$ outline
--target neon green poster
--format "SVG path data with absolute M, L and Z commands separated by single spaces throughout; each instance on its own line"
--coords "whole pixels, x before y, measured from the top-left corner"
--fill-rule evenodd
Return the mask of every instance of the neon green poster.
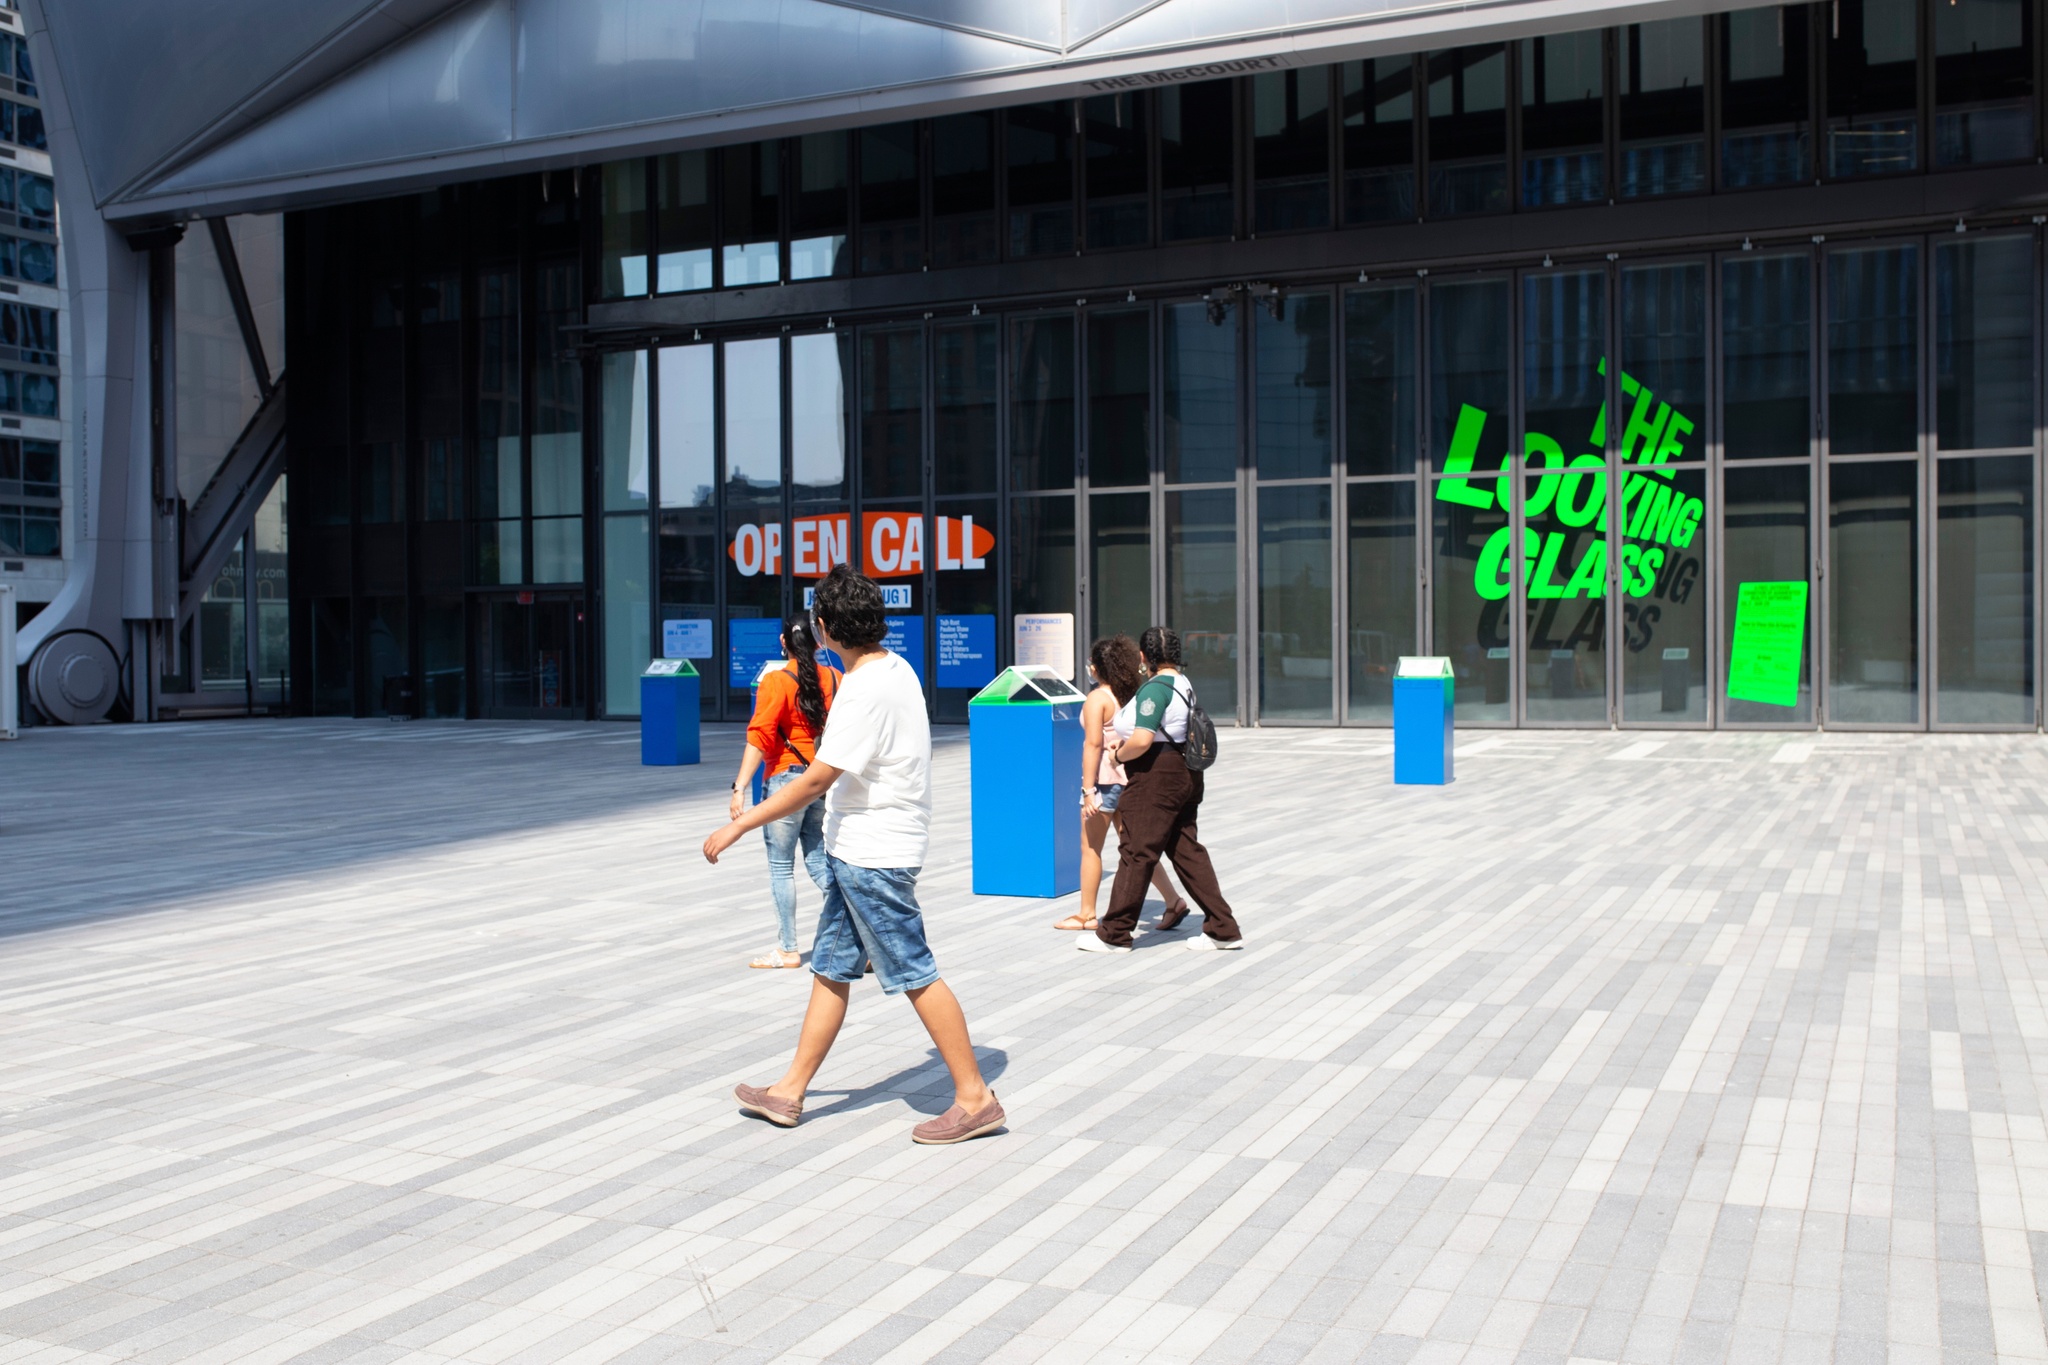
M 1728 698 L 1788 707 L 1796 706 L 1806 636 L 1805 623 L 1808 585 L 1804 582 L 1752 582 L 1740 584 L 1729 662 Z

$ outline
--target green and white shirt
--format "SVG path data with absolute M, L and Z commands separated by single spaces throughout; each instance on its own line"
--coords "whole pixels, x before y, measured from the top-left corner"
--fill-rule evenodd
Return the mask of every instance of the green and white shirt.
M 1137 729 L 1149 730 L 1174 743 L 1186 742 L 1189 711 L 1186 689 L 1178 685 L 1184 680 L 1178 675 L 1158 675 L 1146 681 L 1117 714 L 1113 723 L 1121 739 L 1128 740 Z

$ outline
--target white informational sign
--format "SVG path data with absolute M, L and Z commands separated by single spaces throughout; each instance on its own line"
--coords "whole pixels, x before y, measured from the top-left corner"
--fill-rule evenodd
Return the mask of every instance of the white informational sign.
M 651 660 L 642 676 L 654 677 L 678 676 L 682 669 L 682 661 L 673 659 Z
M 1436 656 L 1399 656 L 1395 677 L 1404 678 L 1424 678 L 1433 679 L 1455 676 L 1450 659 Z
M 710 659 L 713 655 L 712 621 L 706 618 L 664 619 L 662 633 L 663 657 L 670 659 Z
M 1040 614 L 1019 614 L 1014 617 L 1014 659 L 1017 666 L 1043 665 L 1063 679 L 1076 676 L 1074 643 L 1075 619 L 1073 613 L 1044 613 Z
M 909 585 L 894 585 L 880 584 L 885 610 L 907 612 L 913 610 L 913 588 Z M 813 610 L 816 588 L 808 585 L 803 591 L 803 607 L 807 611 Z

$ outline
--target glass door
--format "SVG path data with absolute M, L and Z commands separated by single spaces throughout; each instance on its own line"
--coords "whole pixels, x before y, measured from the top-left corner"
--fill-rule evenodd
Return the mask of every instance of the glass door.
M 475 613 L 480 636 L 476 656 L 482 663 L 479 678 L 479 717 L 486 719 L 579 719 L 586 713 L 583 693 L 585 621 L 580 596 L 522 592 L 485 597 L 482 610 Z

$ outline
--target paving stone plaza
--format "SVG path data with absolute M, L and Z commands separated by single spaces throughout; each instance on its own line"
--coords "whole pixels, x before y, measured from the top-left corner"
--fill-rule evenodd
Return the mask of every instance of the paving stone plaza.
M 1065 903 L 975 897 L 970 890 L 965 732 L 939 730 L 937 849 L 921 890 L 940 966 L 962 999 L 1011 1131 L 955 1148 L 914 1148 L 908 1130 L 944 1105 L 948 1084 L 909 1006 L 864 985 L 800 1128 L 785 1132 L 736 1112 L 731 1086 L 780 1074 L 808 987 L 806 973 L 745 970 L 774 932 L 758 839 L 708 868 L 696 848 L 722 812 L 740 731 L 708 727 L 702 769 L 643 769 L 625 727 L 282 721 L 32 731 L 0 753 L 0 1361 L 686 1361 L 1979 1362 L 2047 1360 L 2040 1293 L 2048 1270 L 2048 1129 L 2044 1129 L 2048 749 L 2039 737 L 1467 732 L 1450 789 L 1393 788 L 1385 734 L 1226 730 L 1202 825 L 1248 938 L 1242 955 L 1164 952 L 1187 934 L 1144 936 L 1128 957 L 1085 956 L 1048 927 Z

